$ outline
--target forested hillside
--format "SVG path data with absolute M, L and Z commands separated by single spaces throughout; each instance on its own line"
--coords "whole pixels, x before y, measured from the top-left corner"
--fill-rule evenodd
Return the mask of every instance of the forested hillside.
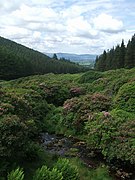
M 52 59 L 42 53 L 26 47 L 2 37 L 0 37 L 0 79 L 7 79 L 5 80 L 13 79 L 30 75 L 39 74 L 43 74 L 51 72 L 56 73 L 75 73 L 80 72 L 86 70 L 85 68 L 74 63 L 68 61 Z
M 95 65 L 95 69 L 100 71 L 104 71 L 112 69 L 127 68 L 131 68 L 135 67 L 135 35 L 133 35 L 131 39 L 130 41 L 129 39 L 127 46 L 124 45 L 124 43 L 123 39 L 121 45 L 117 45 L 116 47 L 111 49 L 112 50 L 106 51 L 108 52 L 104 51 L 100 56 L 97 56 Z
M 51 176 L 50 180 L 57 179 L 59 180 L 63 178 L 64 180 L 73 179 L 89 180 L 90 179 L 99 179 L 106 180 L 118 178 L 119 179 L 134 179 L 135 153 L 135 69 L 126 70 L 121 68 L 120 70 L 113 70 L 105 72 L 88 71 L 87 73 L 79 74 L 67 74 L 59 75 L 51 74 L 31 76 L 10 81 L 4 81 L 0 83 L 0 94 L 1 98 L 0 117 L 0 177 L 6 177 L 11 170 L 17 170 L 8 175 L 9 180 L 18 175 L 23 178 L 23 173 L 25 174 L 24 179 L 31 180 L 33 176 L 37 180 L 44 176 L 49 177 Z M 54 134 L 58 134 L 75 139 L 77 139 L 77 143 L 75 143 L 68 154 L 69 161 L 64 159 L 58 159 L 59 155 L 50 155 L 47 151 L 42 148 L 41 137 L 39 136 L 41 132 Z M 79 157 L 79 153 L 76 148 L 84 147 L 86 151 L 87 161 L 90 159 L 89 169 L 80 162 Z M 97 170 L 92 171 L 93 163 L 92 158 L 103 157 L 104 161 L 101 163 L 96 163 Z M 107 168 L 115 175 L 109 177 Z M 57 148 L 62 148 L 61 142 L 58 142 Z M 18 166 L 22 168 L 19 172 Z M 72 167 L 74 163 L 77 167 Z M 78 158 L 75 161 L 74 157 Z M 37 168 L 42 168 L 37 170 Z M 53 144 L 48 145 L 52 146 Z

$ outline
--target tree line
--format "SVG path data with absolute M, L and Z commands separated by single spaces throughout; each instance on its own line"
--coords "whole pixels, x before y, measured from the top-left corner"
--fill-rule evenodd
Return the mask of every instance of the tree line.
M 96 57 L 95 68 L 95 69 L 100 71 L 104 71 L 112 69 L 127 68 L 131 68 L 135 67 L 135 34 L 134 34 L 131 39 L 130 41 L 129 39 L 127 46 L 125 46 L 124 41 L 123 39 L 121 43 L 121 44 L 116 46 L 114 49 L 114 47 L 111 49 L 107 51 L 104 50 L 103 54 L 100 54 L 102 55 Z
M 53 73 L 76 73 L 81 72 L 86 70 L 87 69 L 83 67 L 76 64 L 72 62 L 61 59 L 59 60 L 56 58 L 51 58 L 42 53 L 39 52 L 19 44 L 7 39 L 0 37 L 0 79 L 4 79 L 8 80 L 26 76 L 38 74 Z

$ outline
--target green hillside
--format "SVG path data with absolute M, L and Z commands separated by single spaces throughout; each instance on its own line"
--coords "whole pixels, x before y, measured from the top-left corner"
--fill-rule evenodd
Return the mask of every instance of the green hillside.
M 85 71 L 86 69 L 74 63 L 67 61 L 62 60 L 58 60 L 50 58 L 44 54 L 19 44 L 7 39 L 0 37 L 0 79 L 10 80 L 11 79 L 15 79 L 20 77 L 29 76 L 27 75 L 43 74 L 50 73 L 50 72 L 58 74 L 61 73 L 75 73 Z
M 133 177 L 133 170 L 135 163 L 135 68 L 128 70 L 124 69 L 114 70 L 103 72 L 90 71 L 80 74 L 57 74 L 36 75 L 9 81 L 1 81 L 0 86 L 1 107 L 0 108 L 0 177 L 6 177 L 7 173 L 19 166 L 23 169 L 26 175 L 25 179 L 31 179 L 36 169 L 44 165 L 45 165 L 51 168 L 57 164 L 57 169 L 62 166 L 58 164 L 67 164 L 67 167 L 71 170 L 69 174 L 76 173 L 72 168 L 70 169 L 67 162 L 63 161 L 59 161 L 56 163 L 58 157 L 52 157 L 43 151 L 39 142 L 39 133 L 44 132 L 53 133 L 75 138 L 86 145 L 89 152 L 86 156 L 93 157 L 99 154 L 103 156 L 105 161 L 108 162 L 110 167 L 112 163 L 115 174 L 119 174 L 119 178 L 132 179 Z M 93 173 L 85 167 L 79 164 L 71 158 L 71 162 L 77 166 L 79 175 L 75 175 L 76 179 L 78 178 L 86 180 L 92 178 L 96 180 L 100 177 L 102 179 L 112 179 L 107 174 L 100 169 Z M 118 173 L 120 167 L 129 167 L 128 169 L 124 169 L 121 173 Z M 44 166 L 44 171 L 48 174 L 48 170 Z M 55 170 L 55 174 L 61 178 L 61 174 L 58 174 Z M 41 173 L 41 170 L 36 173 Z

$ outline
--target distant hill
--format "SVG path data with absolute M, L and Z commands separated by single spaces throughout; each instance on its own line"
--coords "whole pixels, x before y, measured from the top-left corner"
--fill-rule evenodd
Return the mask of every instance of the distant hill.
M 43 74 L 52 72 L 53 73 L 75 73 L 85 71 L 84 67 L 82 67 L 74 63 L 68 61 L 60 60 L 53 59 L 46 55 L 42 53 L 29 48 L 17 43 L 7 39 L 0 37 L 0 79 L 13 79 L 25 76 L 37 74 Z
M 57 55 L 58 59 L 63 58 L 64 58 L 71 61 L 72 62 L 78 63 L 80 65 L 84 65 L 82 66 L 88 67 L 93 69 L 94 68 L 95 60 L 97 55 L 91 54 L 79 54 L 63 53 L 54 53 Z M 46 53 L 47 56 L 52 57 L 53 57 L 53 53 Z
M 96 57 L 96 55 L 90 54 L 77 54 L 63 53 L 56 53 L 57 57 L 59 58 L 63 58 L 68 59 L 74 62 L 87 61 L 95 61 Z M 44 53 L 50 57 L 53 57 L 53 53 Z

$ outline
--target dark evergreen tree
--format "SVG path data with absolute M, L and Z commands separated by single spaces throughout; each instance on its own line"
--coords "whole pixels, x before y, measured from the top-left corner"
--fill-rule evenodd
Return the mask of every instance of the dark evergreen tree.
M 112 62 L 112 69 L 116 69 L 121 67 L 119 67 L 120 55 L 120 47 L 118 44 L 115 49 L 115 51 Z
M 119 57 L 118 68 L 123 68 L 125 63 L 125 57 L 126 49 L 124 44 L 124 40 L 123 39 L 120 47 Z
M 135 34 L 134 34 L 130 42 L 130 39 L 127 46 L 127 48 L 125 58 L 125 68 L 131 68 L 135 66 Z
M 58 60 L 57 56 L 54 52 L 53 57 L 53 59 Z
M 135 67 L 135 34 L 129 42 L 128 41 L 127 47 L 125 47 L 124 42 L 124 40 L 123 39 L 121 45 L 117 45 L 116 48 L 112 48 L 111 50 L 106 53 L 105 51 L 98 57 L 97 58 L 95 62 L 95 69 L 101 71 L 103 71 L 113 69 L 126 68 L 130 68 Z
M 100 71 L 104 71 L 106 68 L 106 62 L 107 54 L 105 50 L 104 50 L 103 54 L 99 56 L 97 60 L 96 61 L 95 69 Z
M 114 53 L 115 52 L 113 47 L 111 50 L 107 52 L 106 65 L 106 70 L 108 70 L 112 69 L 113 65 L 113 61 Z

